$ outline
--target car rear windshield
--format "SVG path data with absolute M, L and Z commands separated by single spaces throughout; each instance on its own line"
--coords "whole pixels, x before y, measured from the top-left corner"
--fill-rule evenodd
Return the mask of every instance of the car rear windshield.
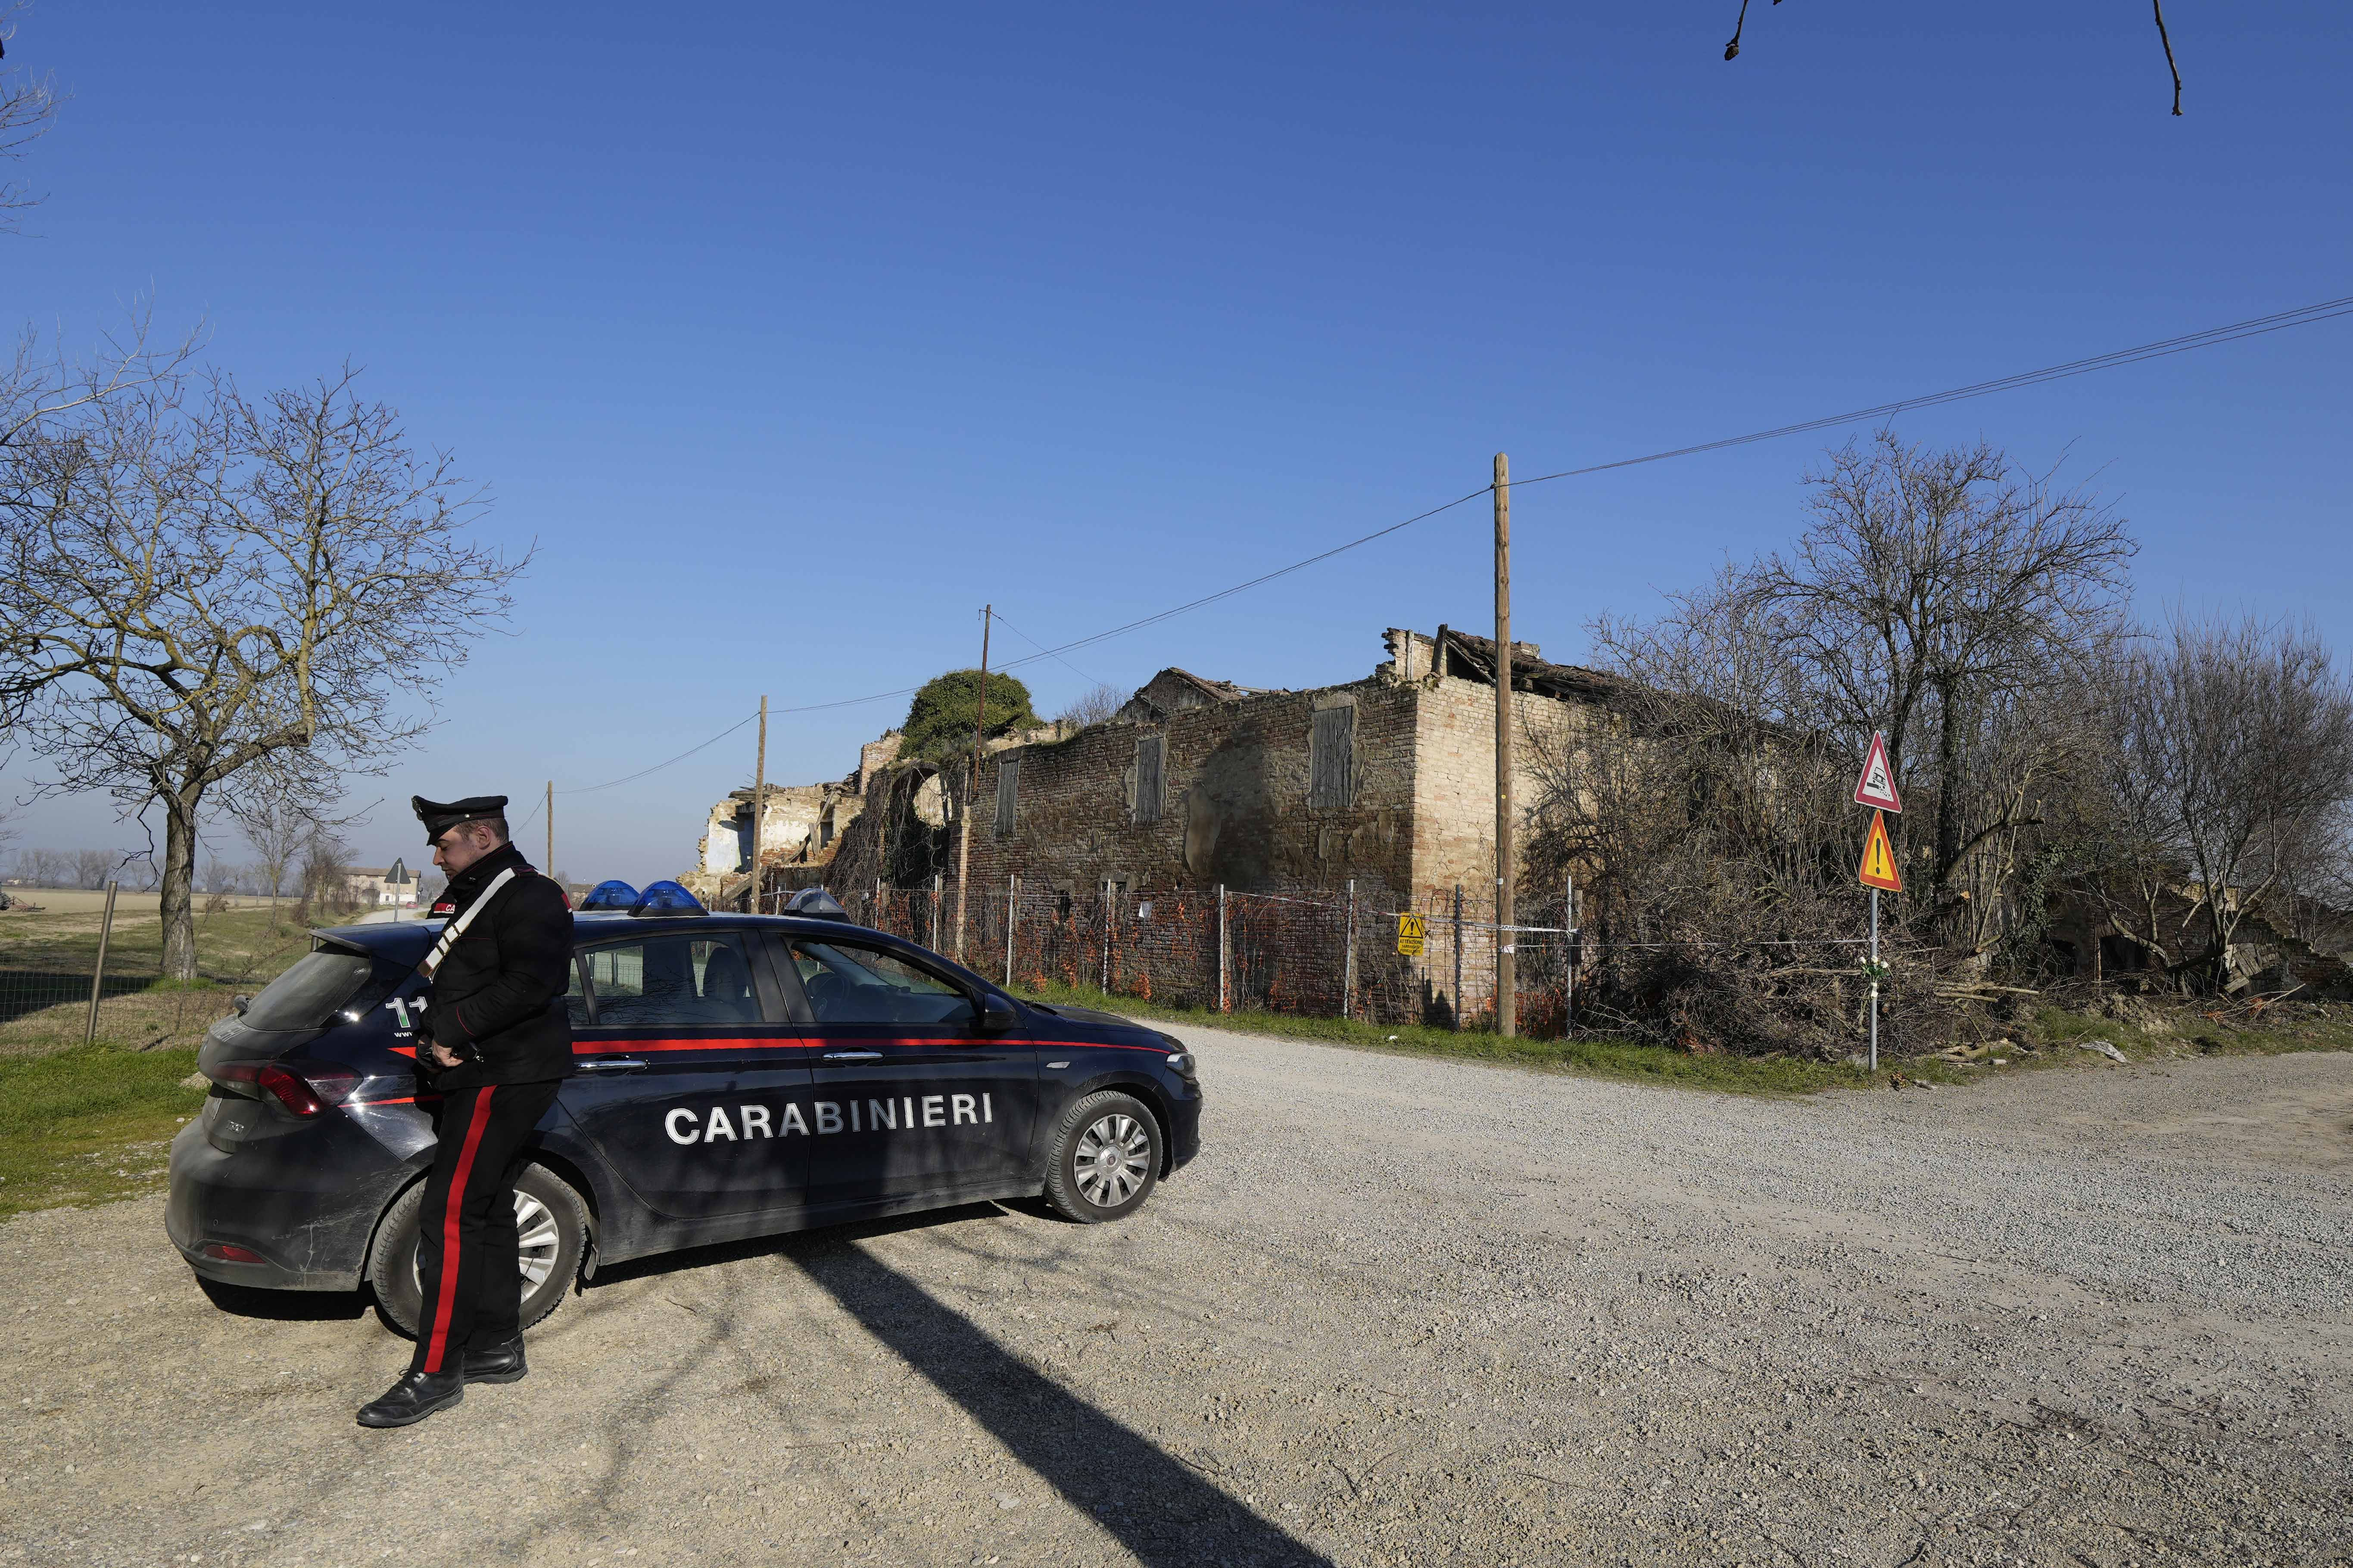
M 338 1009 L 352 1001 L 369 979 L 374 966 L 369 957 L 349 950 L 321 949 L 304 955 L 261 991 L 248 1006 L 242 1020 L 250 1028 L 272 1033 L 321 1028 Z

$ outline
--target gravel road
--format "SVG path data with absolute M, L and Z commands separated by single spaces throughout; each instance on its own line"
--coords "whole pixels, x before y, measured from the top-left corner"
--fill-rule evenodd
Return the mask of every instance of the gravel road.
M 2124 1565 L 2353 1563 L 2353 1056 L 2314 1055 L 2028 1074 L 1973 1089 L 1753 1101 L 1188 1029 L 1210 1092 L 1205 1154 L 1128 1224 L 1088 1229 L 995 1205 L 610 1269 L 532 1336 L 533 1375 L 403 1432 L 364 1432 L 351 1413 L 398 1373 L 406 1352 L 354 1299 L 279 1298 L 279 1312 L 209 1302 L 164 1240 L 159 1199 L 0 1226 L 0 1405 L 16 1417 L 0 1467 L 0 1560 L 55 1564 L 618 1563 L 1689 1563 Z

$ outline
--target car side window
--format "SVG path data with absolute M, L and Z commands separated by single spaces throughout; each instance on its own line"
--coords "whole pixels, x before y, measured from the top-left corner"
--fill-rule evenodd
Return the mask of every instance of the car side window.
M 709 934 L 663 933 L 587 948 L 579 955 L 595 998 L 596 1023 L 602 1027 L 709 1025 L 759 1021 L 761 1009 L 741 935 L 733 931 Z
M 969 1024 L 976 1017 L 971 1000 L 962 990 L 883 950 L 853 944 L 796 939 L 787 949 L 799 975 L 814 1020 L 820 1024 Z

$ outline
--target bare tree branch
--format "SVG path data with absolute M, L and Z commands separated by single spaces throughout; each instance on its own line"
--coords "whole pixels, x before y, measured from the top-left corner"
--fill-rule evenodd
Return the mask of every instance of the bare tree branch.
M 2162 0 L 2152 0 L 2156 25 L 2172 78 L 2173 92 L 2171 114 L 2179 118 L 2182 113 L 2180 103 L 2182 86 L 2181 79 L 2171 47 L 2162 7 Z
M 59 101 L 47 78 L 31 78 L 15 68 L 0 68 L 0 163 L 21 163 L 32 142 L 47 132 L 54 121 Z M 0 232 L 14 231 L 19 225 L 11 214 L 38 205 L 39 199 L 20 181 L 0 185 Z M 30 7 L 20 2 L 0 12 L 0 58 L 5 58 L 6 43 L 16 34 L 16 16 Z

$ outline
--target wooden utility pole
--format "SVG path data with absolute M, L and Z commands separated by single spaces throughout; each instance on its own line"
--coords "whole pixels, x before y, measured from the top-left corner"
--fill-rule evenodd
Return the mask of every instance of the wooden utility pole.
M 966 919 L 966 889 L 972 818 L 977 807 L 978 770 L 986 714 L 986 684 L 993 610 L 993 604 L 984 607 L 984 631 L 976 703 L 975 732 L 970 759 L 968 798 L 961 816 L 958 842 L 958 884 L 955 906 L 954 951 L 951 956 L 960 963 L 963 958 Z
M 543 874 L 551 878 L 554 877 L 553 805 L 553 788 L 551 780 L 546 782 L 544 806 L 546 817 L 546 858 L 543 868 Z
M 749 912 L 760 913 L 762 884 L 761 849 L 764 823 L 765 761 L 768 700 L 765 693 L 761 698 L 755 764 L 755 780 L 752 804 L 751 834 L 751 884 L 746 906 Z
M 1494 574 L 1496 662 L 1496 879 L 1495 900 L 1496 945 L 1496 1026 L 1500 1036 L 1514 1036 L 1516 970 L 1514 925 L 1513 721 L 1510 603 L 1510 533 L 1508 463 L 1506 454 L 1497 453 L 1493 462 Z

